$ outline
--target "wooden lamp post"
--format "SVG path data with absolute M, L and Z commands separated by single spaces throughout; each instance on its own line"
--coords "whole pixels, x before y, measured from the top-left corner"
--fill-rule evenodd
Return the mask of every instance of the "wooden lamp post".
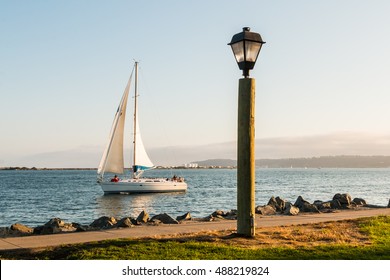
M 249 77 L 249 70 L 253 69 L 262 46 L 265 42 L 261 38 L 260 34 L 251 32 L 249 27 L 244 27 L 242 32 L 233 36 L 229 44 L 231 47 L 239 67 L 243 72 L 244 77 L 239 80 L 238 107 L 238 129 L 237 164 L 237 234 L 245 236 L 255 236 L 255 79 Z

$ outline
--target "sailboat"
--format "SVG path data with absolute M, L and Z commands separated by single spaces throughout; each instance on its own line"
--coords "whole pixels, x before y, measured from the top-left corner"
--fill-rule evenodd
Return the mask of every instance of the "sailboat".
M 98 182 L 105 194 L 114 194 L 123 193 L 127 194 L 136 193 L 150 193 L 173 192 L 185 192 L 187 189 L 187 185 L 183 178 L 173 176 L 173 178 L 147 178 L 141 177 L 144 171 L 155 168 L 144 147 L 142 140 L 138 122 L 138 61 L 134 66 L 114 118 L 108 142 L 100 162 L 98 169 Z M 125 178 L 119 179 L 116 174 L 124 174 L 124 151 L 123 147 L 124 139 L 124 131 L 127 103 L 132 80 L 133 72 L 135 72 L 134 100 L 133 137 L 133 160 L 132 171 L 129 178 Z M 111 177 L 107 178 L 106 173 L 111 173 Z

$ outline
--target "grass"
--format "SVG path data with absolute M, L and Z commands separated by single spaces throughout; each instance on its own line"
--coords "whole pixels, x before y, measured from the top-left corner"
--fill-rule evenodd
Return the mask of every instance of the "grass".
M 381 259 L 390 260 L 390 216 L 379 216 L 377 217 L 343 221 L 284 227 L 261 228 L 257 229 L 255 238 L 245 238 L 236 236 L 233 232 L 226 231 L 218 232 L 205 232 L 192 235 L 185 235 L 177 237 L 163 237 L 151 239 L 119 239 L 75 245 L 68 245 L 42 250 L 32 250 L 0 252 L 0 259 L 108 259 L 113 260 L 117 259 L 152 260 L 183 260 L 187 259 L 194 260 L 200 259 L 204 260 L 239 259 L 248 260 L 252 259 L 299 260 L 310 259 L 331 260 L 348 259 L 377 260 Z

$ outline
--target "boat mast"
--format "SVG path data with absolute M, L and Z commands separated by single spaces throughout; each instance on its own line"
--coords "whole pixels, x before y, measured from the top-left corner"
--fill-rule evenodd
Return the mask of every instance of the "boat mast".
M 138 88 L 138 63 L 139 62 L 135 61 L 135 96 L 134 98 L 135 102 L 134 109 L 134 120 L 133 125 L 134 123 L 134 127 L 133 150 L 133 178 L 137 177 L 135 176 L 136 172 L 134 170 L 134 168 L 136 164 L 136 140 L 137 128 L 136 124 L 137 120 L 137 106 Z

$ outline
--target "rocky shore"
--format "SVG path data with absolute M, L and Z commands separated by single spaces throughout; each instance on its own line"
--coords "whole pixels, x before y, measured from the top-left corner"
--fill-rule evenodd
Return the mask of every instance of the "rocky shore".
M 19 223 L 15 223 L 9 227 L 4 227 L 0 228 L 0 237 L 16 237 L 34 235 L 54 234 L 63 233 L 94 231 L 118 228 L 127 228 L 139 226 L 157 226 L 161 224 L 179 224 L 193 222 L 210 222 L 222 220 L 233 220 L 237 219 L 237 210 L 224 211 L 222 210 L 217 210 L 207 216 L 202 218 L 193 218 L 189 212 L 174 218 L 165 213 L 156 215 L 151 217 L 147 212 L 143 211 L 136 218 L 132 217 L 117 218 L 104 216 L 97 219 L 88 225 L 83 225 L 74 222 L 68 223 L 59 218 L 53 218 L 43 225 L 38 226 L 33 228 Z M 339 193 L 334 195 L 332 199 L 328 201 L 321 201 L 317 200 L 312 203 L 308 202 L 301 195 L 296 199 L 295 203 L 290 202 L 280 197 L 271 197 L 266 205 L 258 206 L 254 209 L 257 215 L 289 215 L 293 216 L 305 213 L 330 213 L 342 210 L 355 210 L 371 208 L 386 208 L 386 206 L 369 205 L 363 198 L 353 198 L 348 194 L 341 194 Z M 390 199 L 387 207 L 390 208 Z

